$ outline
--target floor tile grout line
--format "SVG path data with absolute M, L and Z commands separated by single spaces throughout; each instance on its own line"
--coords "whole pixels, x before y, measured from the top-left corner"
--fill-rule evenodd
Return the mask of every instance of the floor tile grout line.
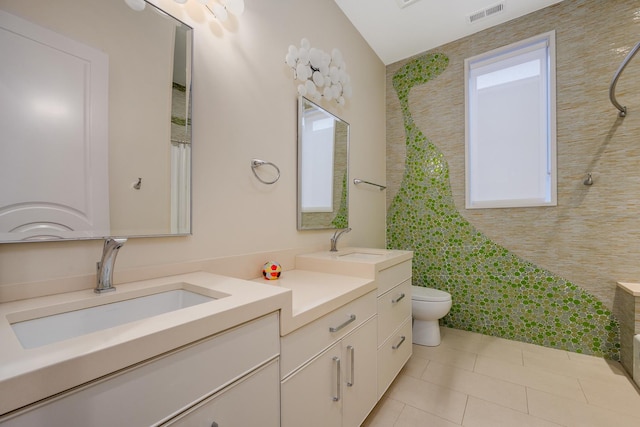
M 532 366 L 522 366 L 511 363 L 511 365 L 518 366 L 524 369 L 534 371 L 533 373 L 541 374 L 545 374 L 562 377 L 565 379 L 572 380 L 578 382 L 579 378 L 574 376 L 563 374 L 538 367 Z M 487 357 L 482 355 L 478 355 L 480 356 L 491 359 L 500 363 L 509 363 L 511 362 L 504 361 L 499 359 Z M 528 386 L 532 388 L 537 390 L 538 389 L 527 384 L 517 383 L 513 383 L 521 385 Z M 494 378 L 502 379 L 503 378 L 495 377 Z M 512 381 L 505 380 L 504 381 L 510 382 Z M 544 391 L 543 389 L 538 391 Z
M 463 426 L 465 422 L 476 422 L 468 416 L 471 398 L 499 407 L 530 418 L 548 422 L 558 426 L 567 426 L 550 419 L 532 414 L 532 392 L 543 393 L 551 398 L 556 397 L 572 401 L 584 408 L 591 408 L 627 416 L 636 419 L 640 416 L 599 404 L 598 398 L 592 404 L 587 396 L 592 385 L 589 381 L 606 383 L 609 372 L 613 378 L 621 375 L 612 367 L 608 369 L 601 362 L 593 364 L 593 370 L 590 365 L 592 360 L 572 357 L 566 352 L 562 352 L 563 356 L 533 351 L 524 347 L 505 347 L 509 357 L 499 358 L 501 353 L 499 346 L 484 354 L 470 350 L 470 346 L 462 345 L 464 338 L 463 334 L 456 334 L 455 346 L 448 346 L 444 338 L 442 347 L 445 351 L 441 354 L 433 353 L 427 356 L 413 352 L 412 358 L 421 359 L 413 372 L 419 376 L 402 375 L 463 395 L 465 400 L 460 423 L 406 403 L 396 399 L 402 406 L 394 418 L 393 427 L 405 427 L 409 425 L 401 423 L 402 415 L 407 416 L 406 408 L 412 408 L 456 425 Z M 479 376 L 479 385 L 483 381 L 481 377 L 507 384 L 523 387 L 525 400 L 524 410 L 498 403 L 481 396 L 470 394 L 447 385 L 443 385 L 423 378 L 429 367 L 438 368 L 438 364 L 446 365 L 450 369 L 473 373 Z M 572 384 L 577 383 L 580 393 L 558 394 L 554 393 L 553 377 L 560 377 L 562 384 L 567 380 L 567 392 L 572 391 Z M 514 382 L 508 372 L 503 376 L 498 376 L 502 371 L 516 368 L 523 370 L 521 375 L 516 371 L 515 377 L 526 380 Z M 462 366 L 447 363 L 446 359 L 456 357 L 456 353 L 464 358 Z M 489 373 L 477 371 L 481 360 L 479 356 L 486 360 Z M 549 377 L 541 383 L 536 384 L 535 377 L 539 374 L 544 374 Z M 521 363 L 514 362 L 512 349 L 518 349 Z M 625 378 L 633 384 L 627 373 L 623 372 Z M 556 359 L 560 366 L 553 366 Z
M 587 400 L 586 402 L 576 402 L 584 405 L 587 407 L 605 411 L 614 415 L 620 415 L 631 418 L 636 418 L 640 419 L 640 415 L 635 415 L 631 414 L 618 410 L 592 403 Z M 556 421 L 533 414 L 530 413 L 531 416 L 556 424 L 559 424 Z M 554 396 L 553 394 L 548 392 L 535 389 L 532 388 L 532 390 L 549 395 Z M 528 392 L 529 387 L 527 387 L 527 396 Z M 561 424 L 562 426 L 566 426 L 565 424 Z
M 468 393 L 465 402 L 465 407 L 464 407 L 462 419 L 460 423 L 461 426 L 464 426 L 465 422 L 465 419 L 467 415 L 467 411 L 469 400 L 469 396 Z
M 501 405 L 491 401 L 475 396 L 470 396 L 476 399 L 480 400 L 491 405 L 499 406 L 500 407 L 523 415 L 537 420 L 541 420 L 561 427 L 570 427 L 564 424 L 560 424 L 557 422 L 550 419 L 544 418 L 537 415 L 526 412 L 519 411 L 515 409 Z
M 440 384 L 424 379 L 421 376 L 418 380 L 440 387 L 447 389 L 454 392 L 466 395 L 468 402 L 469 397 L 473 397 L 477 399 L 485 401 L 500 407 L 512 410 L 524 414 L 528 414 L 528 412 L 524 412 L 509 406 L 492 401 L 490 401 L 483 397 L 475 395 L 444 385 Z M 483 374 L 482 373 L 474 372 L 476 374 L 490 379 L 504 382 L 513 385 L 519 386 L 524 388 L 526 394 L 526 385 L 514 383 L 501 379 Z M 466 409 L 466 402 L 465 404 L 465 411 Z M 527 408 L 528 406 L 528 400 L 527 402 Z
M 462 419 L 459 423 L 450 419 L 446 418 L 442 416 L 429 411 L 422 408 L 417 407 L 404 402 L 401 402 L 404 404 L 403 411 L 405 407 L 410 407 L 418 411 L 426 413 L 432 416 L 448 422 L 462 426 L 463 425 L 464 415 L 469 397 L 470 396 L 463 393 L 460 394 L 465 394 L 466 397 L 465 402 L 465 410 L 462 415 Z M 398 418 L 394 423 L 394 427 L 398 423 Z M 396 427 L 401 427 L 400 425 Z
M 396 399 L 393 400 L 395 400 L 401 403 L 402 403 L 402 408 L 398 413 L 393 422 L 393 426 L 396 427 L 396 426 L 398 423 L 401 415 L 407 405 L 406 403 Z M 402 426 L 397 426 L 400 427 Z

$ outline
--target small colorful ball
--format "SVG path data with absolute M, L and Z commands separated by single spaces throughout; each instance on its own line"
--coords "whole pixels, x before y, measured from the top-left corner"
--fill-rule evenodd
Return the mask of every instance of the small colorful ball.
M 276 262 L 270 261 L 265 263 L 262 271 L 263 275 L 266 280 L 276 280 L 280 277 L 282 269 L 280 264 Z

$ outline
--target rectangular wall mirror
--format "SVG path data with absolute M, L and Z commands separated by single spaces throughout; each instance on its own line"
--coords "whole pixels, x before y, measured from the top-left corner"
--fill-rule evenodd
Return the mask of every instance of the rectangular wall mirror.
M 150 3 L 132 3 L 131 8 L 124 0 L 3 0 L 0 6 L 0 65 L 0 129 L 4 130 L 0 144 L 0 242 L 95 239 L 113 236 L 123 237 L 183 235 L 191 233 L 191 116 L 190 105 L 192 29 Z
M 297 224 L 298 230 L 329 229 L 344 228 L 348 227 L 348 165 L 349 143 L 349 124 L 304 97 L 299 97 L 298 104 L 298 206 Z

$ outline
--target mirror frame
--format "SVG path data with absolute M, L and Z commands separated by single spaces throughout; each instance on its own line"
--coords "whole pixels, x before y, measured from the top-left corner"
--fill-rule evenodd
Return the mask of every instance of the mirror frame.
M 297 227 L 298 231 L 329 229 L 340 229 L 349 227 L 349 183 L 350 127 L 348 123 L 319 105 L 303 96 L 299 96 L 298 104 L 297 165 L 298 169 L 297 180 Z M 334 155 L 333 159 L 333 194 L 339 194 L 339 198 L 333 197 L 333 210 L 329 212 L 303 212 L 302 202 L 303 180 L 303 164 L 304 124 L 305 112 L 310 109 L 320 112 L 334 120 L 334 124 L 339 123 L 347 127 L 343 148 L 345 153 L 344 167 L 336 174 L 336 159 Z M 305 225 L 305 217 L 310 217 L 318 224 Z M 339 152 L 336 148 L 337 143 L 334 137 L 334 153 Z M 337 199 L 340 203 L 335 203 Z

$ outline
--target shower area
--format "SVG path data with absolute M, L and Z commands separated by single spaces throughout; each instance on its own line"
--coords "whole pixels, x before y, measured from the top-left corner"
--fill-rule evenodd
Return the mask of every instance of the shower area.
M 507 337 L 509 329 L 500 325 L 513 323 L 517 339 L 620 360 L 633 354 L 627 331 L 628 302 L 622 301 L 617 282 L 640 283 L 640 170 L 637 166 L 640 155 L 640 60 L 632 60 L 640 34 L 640 6 L 637 1 L 580 0 L 563 2 L 435 49 L 423 55 L 442 54 L 448 60 L 420 84 L 414 84 L 401 95 L 394 87 L 394 76 L 403 73 L 409 59 L 387 66 L 387 161 L 388 245 L 402 244 L 416 252 L 413 279 L 428 287 L 446 287 L 460 306 L 444 319 L 445 325 Z M 464 59 L 541 33 L 556 30 L 556 55 L 558 206 L 552 207 L 465 210 L 465 144 Z M 420 150 L 433 149 L 446 175 L 442 191 L 432 191 L 436 182 L 428 172 L 439 165 L 415 162 L 409 158 L 416 144 Z M 403 193 L 413 197 L 407 224 L 398 224 L 392 213 L 394 204 Z M 419 166 L 422 180 L 406 181 L 408 170 Z M 626 112 L 622 118 L 609 94 Z M 417 189 L 427 188 L 424 198 L 420 199 Z M 520 286 L 525 276 L 532 290 Z M 531 307 L 543 307 L 537 312 L 529 313 Z M 602 327 L 592 328 L 599 321 Z

